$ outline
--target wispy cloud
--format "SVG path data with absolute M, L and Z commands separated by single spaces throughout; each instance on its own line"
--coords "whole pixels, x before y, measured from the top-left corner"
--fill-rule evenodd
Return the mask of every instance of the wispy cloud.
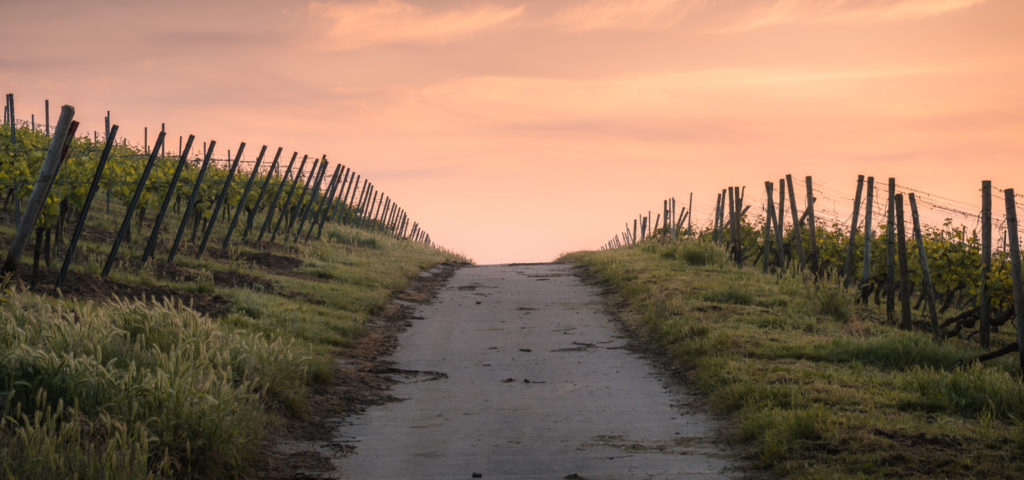
M 583 32 L 605 30 L 644 30 L 669 28 L 677 24 L 696 8 L 706 2 L 702 0 L 592 0 L 572 5 L 556 13 L 546 24 L 570 31 Z
M 986 0 L 774 0 L 768 4 L 755 9 L 736 22 L 726 27 L 724 31 L 741 31 L 779 25 L 806 23 L 874 23 L 920 19 L 947 14 L 969 8 L 984 2 Z
M 378 0 L 369 2 L 350 4 L 327 3 L 315 1 L 309 3 L 309 10 L 312 15 L 328 20 L 331 24 L 327 34 L 328 48 L 335 50 L 352 50 L 379 45 L 409 44 L 414 45 L 444 45 L 494 27 L 520 16 L 525 10 L 525 6 L 508 7 L 484 4 L 478 6 L 440 11 L 429 11 L 421 7 L 398 0 Z

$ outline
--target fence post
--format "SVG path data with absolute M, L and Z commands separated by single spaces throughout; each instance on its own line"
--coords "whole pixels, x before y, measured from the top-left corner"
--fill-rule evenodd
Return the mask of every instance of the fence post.
M 797 248 L 799 264 L 801 269 L 805 268 L 806 258 L 802 242 L 801 224 L 797 207 L 792 177 L 792 174 L 787 174 L 785 178 L 790 200 L 790 208 L 792 216 L 793 224 L 794 239 Z
M 314 218 L 310 225 L 310 229 L 306 236 L 304 241 L 308 243 L 315 225 L 318 229 L 318 234 L 317 238 L 319 239 L 322 232 L 323 227 L 327 220 L 339 186 L 339 181 L 341 174 L 345 167 L 341 165 L 337 165 L 328 188 L 327 194 L 322 197 L 321 203 L 317 210 Z
M 245 229 L 243 230 L 242 241 L 245 241 L 254 224 L 255 218 L 259 210 L 265 195 L 268 186 L 274 174 L 278 173 L 278 164 L 283 148 L 279 147 L 261 186 L 260 191 L 254 204 L 254 207 L 247 216 Z
M 174 240 L 169 251 L 167 263 L 172 263 L 175 257 L 190 216 L 194 210 L 196 199 L 204 177 L 210 163 L 214 147 L 216 143 L 212 139 L 207 149 L 204 142 L 204 158 L 194 184 Z
M 912 326 L 910 299 L 910 285 L 906 245 L 904 211 L 902 194 L 896 194 L 894 197 L 896 216 L 897 238 L 900 276 L 901 323 L 900 328 L 906 330 L 910 330 Z
M 919 253 L 919 259 L 922 270 L 922 283 L 921 287 L 928 307 L 934 336 L 937 340 L 941 339 L 935 303 L 935 295 L 927 257 L 924 247 L 923 239 L 914 192 L 908 194 L 912 215 L 914 232 L 916 243 Z
M 111 126 L 108 133 L 106 143 L 100 157 L 95 171 L 80 214 L 71 237 L 65 257 L 57 278 L 56 288 L 61 289 L 73 259 L 77 244 L 83 230 L 91 205 L 99 186 L 100 180 L 116 137 L 118 127 L 116 124 Z
M 886 256 L 887 260 L 886 301 L 886 309 L 887 321 L 890 325 L 895 323 L 895 306 L 896 294 L 895 290 L 896 282 L 896 251 L 895 188 L 895 178 L 891 177 L 888 180 L 888 207 L 887 216 L 886 239 L 887 249 Z
M 180 149 L 180 158 L 169 184 L 157 216 L 150 236 L 144 251 L 141 261 L 145 262 L 154 255 L 156 245 L 163 219 L 172 197 L 175 193 L 175 189 L 181 173 L 187 161 L 188 154 L 194 140 L 194 135 L 189 135 L 188 141 L 183 150 Z
M 66 105 L 62 107 L 59 119 L 32 192 L 24 212 L 21 216 L 15 235 L 3 267 L 3 272 L 14 272 L 17 268 L 21 256 L 35 225 L 51 186 L 60 166 L 64 152 L 64 147 L 69 135 L 73 137 L 71 130 L 75 111 L 73 107 Z
M 298 170 L 297 170 L 285 199 L 284 203 L 281 207 L 281 212 L 276 223 L 275 224 L 271 238 L 271 242 L 274 242 L 283 220 L 286 215 L 286 211 L 299 181 L 300 177 L 304 170 L 304 166 L 308 160 L 308 155 L 304 155 Z M 260 239 L 263 236 L 261 231 Z
M 1014 190 L 1012 188 L 1004 190 L 1006 210 L 1006 219 L 1010 258 L 1011 262 L 1014 305 L 1014 315 L 1017 334 L 1017 341 L 1021 371 L 1024 375 L 1024 287 L 1022 287 L 1021 256 L 1019 241 Z
M 217 222 L 221 207 L 226 200 L 235 171 L 236 171 L 245 147 L 245 142 L 241 142 L 239 148 L 236 153 L 235 158 L 231 165 L 223 186 L 220 193 L 215 201 L 214 208 L 212 212 L 202 239 L 196 254 L 196 259 L 200 259 L 205 250 L 208 241 L 214 227 Z
M 299 221 L 293 241 L 297 241 L 306 222 L 313 204 L 315 203 L 317 194 L 319 193 L 322 182 L 326 172 L 327 164 L 325 155 L 321 160 L 320 167 L 309 191 L 309 200 L 303 205 L 301 201 L 304 196 L 305 190 L 300 198 L 300 207 Z M 289 230 L 285 232 L 290 232 L 290 228 Z
M 770 243 L 771 245 L 771 232 L 773 232 L 773 224 L 775 215 L 774 210 L 774 199 L 773 190 L 774 184 L 770 181 L 765 181 L 766 197 L 766 202 L 765 223 L 763 231 L 764 241 L 762 252 L 762 270 L 767 273 L 769 266 L 769 256 L 771 252 Z
M 267 147 L 263 145 L 247 181 L 240 199 L 238 203 L 229 227 L 222 243 L 222 250 L 226 252 L 231 237 L 241 213 L 244 208 L 247 197 L 251 190 L 252 185 L 259 172 L 259 168 L 264 157 Z
M 842 272 L 844 279 L 844 284 L 849 285 L 849 279 L 852 275 L 853 258 L 855 247 L 855 237 L 857 232 L 859 211 L 864 183 L 864 175 L 858 175 L 856 195 L 855 196 L 852 220 L 846 256 Z
M 817 276 L 819 267 L 818 260 L 818 249 L 816 239 L 816 222 L 814 212 L 814 205 L 815 199 L 813 193 L 812 176 L 805 176 L 806 189 L 807 215 L 809 240 L 808 238 L 810 252 L 808 256 L 808 262 L 814 275 Z
M 16 142 L 16 121 L 14 105 L 13 93 L 7 93 L 7 99 L 10 122 L 10 142 L 13 146 Z
M 318 209 L 314 208 L 318 202 L 317 195 L 320 195 L 319 203 L 322 204 L 327 195 L 327 191 L 321 192 L 324 178 L 326 178 L 326 172 L 327 166 L 326 157 L 324 156 L 321 165 L 320 171 L 312 189 L 311 188 L 310 198 L 303 210 L 302 217 L 295 232 L 294 241 L 298 241 L 306 222 L 312 219 L 310 233 L 315 222 L 315 215 L 318 214 Z M 337 166 L 335 172 L 337 174 Z
M 987 350 L 990 346 L 990 330 L 991 304 L 989 288 L 989 274 L 991 270 L 991 236 L 992 230 L 991 221 L 992 215 L 991 192 L 991 181 L 985 179 L 982 183 L 982 214 L 981 223 L 982 233 L 981 269 L 979 319 L 979 336 L 981 347 Z
M 261 226 L 261 229 L 256 242 L 260 243 L 265 234 L 268 230 L 269 226 L 272 222 L 276 207 L 281 194 L 287 186 L 288 179 L 292 172 L 292 168 L 297 158 L 297 152 L 293 152 L 293 154 L 286 170 L 285 174 L 282 178 L 268 207 L 268 211 Z M 303 166 L 305 161 L 305 156 L 303 160 Z
M 164 140 L 164 135 L 162 132 L 158 137 L 153 150 L 139 179 L 138 184 L 128 205 L 126 211 L 125 216 L 115 239 L 102 271 L 101 276 L 106 277 L 109 273 L 116 258 L 119 247 L 130 226 L 132 216 L 147 182 L 149 175 L 156 160 L 158 151 Z
M 314 192 L 311 189 L 314 183 L 318 183 L 322 172 L 326 162 L 325 156 L 323 159 L 315 159 L 309 176 L 307 177 L 291 215 L 285 227 L 283 238 L 287 240 L 291 229 L 299 218 L 303 215 L 307 203 L 305 199 L 307 191 L 312 196 Z
M 863 265 L 861 281 L 862 284 L 867 284 L 870 275 L 871 261 L 872 225 L 873 196 L 874 186 L 874 180 L 872 175 L 867 178 L 867 190 L 865 204 L 865 232 L 864 237 L 865 239 Z M 913 213 L 916 219 L 916 208 L 912 195 L 911 202 Z

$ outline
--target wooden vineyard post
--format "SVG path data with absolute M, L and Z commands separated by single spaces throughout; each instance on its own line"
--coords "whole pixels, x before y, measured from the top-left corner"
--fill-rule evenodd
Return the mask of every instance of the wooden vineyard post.
M 50 118 L 49 99 L 44 100 L 45 118 L 45 131 L 47 136 L 51 135 L 50 134 Z
M 297 152 L 294 151 L 285 173 L 276 189 L 273 197 L 268 207 L 268 210 L 261 227 L 256 243 L 260 243 L 272 222 L 276 207 L 282 193 L 287 186 L 289 178 L 292 172 L 292 169 L 297 158 Z
M 312 206 L 315 202 L 318 194 L 320 194 L 320 190 L 327 168 L 326 156 L 322 156 L 320 163 L 320 167 L 309 191 L 309 199 L 302 206 L 301 201 L 304 196 L 299 198 L 301 207 L 300 211 L 299 220 L 293 241 L 297 241 L 304 226 L 311 212 Z
M 175 192 L 176 185 L 179 179 L 182 170 L 187 161 L 188 154 L 194 140 L 194 135 L 189 135 L 187 143 L 181 152 L 179 160 L 166 191 L 156 218 L 141 260 L 144 263 L 154 255 L 156 245 L 163 219 L 165 215 L 171 199 Z
M 818 274 L 818 241 L 815 237 L 814 204 L 814 189 L 812 185 L 812 181 L 810 175 L 803 179 L 807 185 L 807 242 L 811 250 L 806 258 L 811 267 L 811 271 L 816 277 Z
M 246 241 L 248 235 L 254 225 L 255 218 L 262 202 L 269 184 L 274 174 L 278 172 L 279 158 L 284 148 L 279 147 L 270 166 L 262 184 L 253 208 L 247 216 L 246 226 L 243 231 L 242 236 L 242 242 Z
M 871 264 L 872 224 L 873 197 L 874 187 L 874 180 L 872 176 L 867 177 L 867 188 L 865 204 L 865 219 L 864 248 L 861 282 L 862 286 L 867 284 L 870 276 Z
M 17 268 L 21 256 L 35 225 L 51 186 L 60 166 L 64 152 L 64 146 L 69 136 L 74 136 L 71 132 L 72 124 L 75 111 L 73 107 L 66 105 L 62 109 L 55 130 L 24 212 L 20 217 L 15 235 L 3 267 L 3 272 L 14 272 Z
M 785 178 L 790 200 L 790 209 L 793 221 L 794 241 L 797 249 L 799 264 L 801 269 L 805 268 L 806 260 L 806 255 L 803 247 L 802 236 L 801 222 L 798 214 L 794 188 L 791 174 L 787 174 Z
M 340 221 L 344 224 L 348 224 L 350 215 L 355 202 L 355 195 L 358 190 L 361 178 L 361 174 L 355 174 L 355 179 L 346 189 L 345 195 L 342 199 L 342 204 L 344 208 L 339 211 L 338 216 L 338 221 Z M 351 196 L 348 195 L 351 191 Z
M 784 226 L 785 216 L 784 218 L 785 195 L 786 185 L 784 179 L 779 179 L 779 208 L 777 216 L 773 218 L 775 227 L 777 256 L 776 263 L 779 268 L 783 270 L 786 268 L 787 261 L 784 242 Z
M 631 244 L 636 246 L 637 242 L 637 238 L 638 220 L 634 218 L 633 223 L 633 229 L 631 237 Z
M 283 220 L 286 215 L 286 209 L 288 208 L 297 185 L 304 170 L 304 167 L 308 158 L 308 155 L 304 155 L 299 167 L 295 174 L 283 204 L 280 208 L 281 212 L 274 226 L 270 242 L 276 241 L 276 236 Z M 260 239 L 263 235 L 261 231 Z M 310 176 L 313 174 L 311 169 Z
M 1018 234 L 1018 226 L 1014 190 L 1012 188 L 1004 190 L 1006 213 L 1006 220 L 1009 252 L 1011 262 L 1014 305 L 1014 312 L 1020 367 L 1024 376 L 1024 287 L 1022 287 L 1021 256 Z
M 177 232 L 168 255 L 167 263 L 172 264 L 175 257 L 186 228 L 189 219 L 195 207 L 195 204 L 202 182 L 211 160 L 213 150 L 216 142 L 211 140 L 208 148 L 204 148 L 204 158 L 194 184 L 191 192 Z
M 847 247 L 847 251 L 842 272 L 845 284 L 849 285 L 849 279 L 852 277 L 853 259 L 855 248 L 855 238 L 858 228 L 859 212 L 864 182 L 864 175 L 858 175 L 856 195 L 855 196 L 849 239 Z
M 130 228 L 131 218 L 137 205 L 149 175 L 156 160 L 158 151 L 164 140 L 164 135 L 161 133 L 158 137 L 153 150 L 139 179 L 137 186 L 127 207 L 124 219 L 114 240 L 113 244 L 102 271 L 101 276 L 106 277 L 109 273 L 115 260 L 121 243 Z
M 247 197 L 251 190 L 252 185 L 259 173 L 259 168 L 263 159 L 267 149 L 266 145 L 263 145 L 247 181 L 228 229 L 222 242 L 222 250 L 227 251 L 231 236 L 236 226 L 241 213 L 244 209 Z
M 895 178 L 890 177 L 888 180 L 888 206 L 887 217 L 886 238 L 887 250 L 886 254 L 887 264 L 887 270 L 885 290 L 886 296 L 886 309 L 887 321 L 890 325 L 895 323 L 895 306 L 896 294 L 895 290 L 896 280 L 896 251 L 895 210 Z
M 924 246 L 916 201 L 914 193 L 909 193 L 908 197 L 911 209 L 915 239 L 919 254 L 919 259 L 922 271 L 922 283 L 921 287 L 924 294 L 929 311 L 930 318 L 934 336 L 937 340 L 941 338 L 938 321 L 935 303 L 935 294 L 926 253 Z
M 316 188 L 314 184 L 318 185 L 323 171 L 326 164 L 326 157 L 314 161 L 310 176 L 307 178 L 293 211 L 285 228 L 283 238 L 287 239 L 293 227 L 298 219 L 302 216 L 307 204 L 306 197 L 308 191 L 311 197 L 315 193 L 314 189 Z
M 326 207 L 329 207 L 330 203 L 333 198 L 342 167 L 343 166 L 337 164 L 330 180 L 326 190 L 322 193 L 319 204 L 312 208 L 310 213 L 311 219 L 309 229 L 303 241 L 308 242 L 316 225 L 322 223 L 321 217 Z M 301 233 L 301 225 L 299 231 L 296 236 L 298 239 L 298 233 Z
M 16 125 L 14 105 L 13 93 L 9 93 L 6 95 L 8 107 L 8 114 L 10 121 L 10 142 L 13 146 L 16 142 Z
M 329 188 L 329 194 L 324 197 L 324 201 L 317 215 L 315 223 L 317 226 L 317 240 L 321 236 L 323 227 L 330 217 L 331 210 L 332 206 L 335 202 L 338 192 L 343 186 L 341 178 L 345 168 L 343 165 L 338 165 L 332 179 L 332 184 Z M 309 240 L 311 235 L 314 223 L 311 223 L 310 234 L 307 234 L 305 241 Z
M 63 263 L 57 277 L 56 288 L 61 290 L 67 273 L 73 260 L 73 256 L 90 210 L 91 204 L 99 187 L 99 184 L 113 145 L 118 128 L 116 124 L 111 126 L 109 131 L 104 149 L 99 159 L 88 191 L 69 243 Z
M 213 229 L 217 222 L 221 207 L 226 200 L 229 192 L 233 177 L 236 171 L 246 144 L 242 141 L 236 153 L 235 158 L 230 167 L 223 186 L 215 202 L 213 210 L 206 227 L 207 227 L 196 254 L 196 259 L 200 259 L 205 250 L 205 248 L 212 233 Z
M 985 179 L 982 183 L 982 204 L 981 233 L 982 239 L 980 283 L 979 316 L 979 338 L 982 348 L 986 349 L 990 348 L 990 329 L 991 307 L 989 277 L 991 270 L 991 244 L 992 224 L 991 181 Z
M 900 328 L 906 330 L 910 330 L 912 326 L 910 299 L 910 285 L 906 245 L 906 238 L 903 201 L 902 193 L 894 195 L 894 201 L 896 220 L 898 255 L 899 264 L 900 282 L 901 318 Z
M 735 210 L 730 215 L 732 230 L 732 248 L 734 259 L 738 266 L 742 267 L 743 261 L 743 253 L 740 228 L 743 209 L 742 201 L 743 201 L 742 195 L 739 187 L 733 187 L 733 194 L 731 198 L 734 202 L 730 202 L 731 207 L 735 202 Z
M 337 213 L 341 208 L 343 204 L 343 194 L 351 172 L 351 170 L 342 164 L 338 183 L 336 186 L 335 194 L 329 202 L 328 201 L 327 209 L 324 213 L 324 223 L 335 218 Z
M 774 184 L 770 181 L 766 181 L 765 186 L 767 199 L 766 200 L 766 213 L 764 229 L 764 241 L 762 253 L 762 271 L 767 272 L 769 268 L 769 256 L 771 252 L 771 234 L 773 230 L 773 226 L 775 216 L 774 209 L 774 201 L 773 188 Z

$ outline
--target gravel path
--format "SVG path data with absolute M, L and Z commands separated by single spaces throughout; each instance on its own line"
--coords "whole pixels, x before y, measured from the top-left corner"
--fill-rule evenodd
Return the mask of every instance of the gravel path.
M 349 418 L 336 432 L 338 441 L 355 448 L 352 454 L 333 460 L 348 479 L 646 479 L 735 478 L 742 476 L 732 455 L 713 441 L 715 423 L 695 406 L 694 399 L 677 385 L 669 386 L 646 361 L 626 349 L 626 340 L 606 314 L 596 289 L 583 285 L 566 264 L 473 266 L 461 269 L 439 293 L 435 303 L 417 308 L 412 325 L 401 337 L 388 374 L 399 382 L 391 393 L 404 400 L 371 408 L 365 414 Z

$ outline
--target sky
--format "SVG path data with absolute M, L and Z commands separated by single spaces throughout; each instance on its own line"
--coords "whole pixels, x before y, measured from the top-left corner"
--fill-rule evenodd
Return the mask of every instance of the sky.
M 481 264 L 548 261 L 565 252 L 599 248 L 641 212 L 659 212 L 664 198 L 676 197 L 681 208 L 693 193 L 693 221 L 700 225 L 710 223 L 716 192 L 728 185 L 747 186 L 747 204 L 762 205 L 765 180 L 810 176 L 831 199 L 852 199 L 858 173 L 888 179 L 966 208 L 980 204 L 980 181 L 990 178 L 997 187 L 1024 189 L 1024 2 L 1013 0 L 539 0 L 177 1 L 114 0 L 102 2 L 3 0 L 0 6 L 0 93 L 14 92 L 19 118 L 42 117 L 43 100 L 75 106 L 84 131 L 101 130 L 107 109 L 130 142 L 141 143 L 144 126 L 156 131 L 163 121 L 171 138 L 192 133 L 201 141 L 216 139 L 220 156 L 245 140 L 250 161 L 264 144 L 351 166 L 405 208 L 440 244 Z M 836 205 L 840 218 L 851 206 Z

